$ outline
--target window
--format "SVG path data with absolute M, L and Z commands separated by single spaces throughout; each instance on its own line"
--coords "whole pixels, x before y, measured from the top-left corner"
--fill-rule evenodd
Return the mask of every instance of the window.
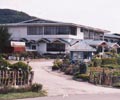
M 32 50 L 36 50 L 36 45 L 32 45 Z
M 61 26 L 57 27 L 57 34 L 60 35 L 68 35 L 70 32 L 70 30 L 68 26 Z
M 44 27 L 44 31 L 45 33 L 43 34 L 48 35 L 55 35 L 56 33 L 56 27 L 54 26 L 46 26 Z
M 31 27 L 27 27 L 27 34 L 30 35 L 43 35 L 43 27 L 37 26 L 29 26 Z
M 64 26 L 46 26 L 44 27 L 44 31 L 45 33 L 43 34 L 48 35 L 67 35 L 71 34 L 72 35 L 76 35 L 77 33 L 77 28 L 76 27 Z
M 47 51 L 56 52 L 61 52 L 65 51 L 65 44 L 61 43 L 48 43 L 47 46 Z
M 70 34 L 73 35 L 77 35 L 77 28 L 75 27 L 70 27 Z

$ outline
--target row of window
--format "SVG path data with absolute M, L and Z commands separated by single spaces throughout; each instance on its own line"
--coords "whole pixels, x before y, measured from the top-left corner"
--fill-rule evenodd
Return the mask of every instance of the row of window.
M 91 30 L 85 29 L 86 28 L 81 28 L 81 32 L 85 33 L 84 34 L 84 39 L 96 39 L 97 40 L 101 38 L 99 37 L 102 37 L 104 35 L 103 32 L 99 32 Z
M 47 51 L 54 52 L 64 52 L 65 50 L 65 44 L 63 43 L 47 43 Z M 29 49 L 36 50 L 36 45 L 32 45 L 28 47 L 31 48 Z
M 42 34 L 47 35 L 76 35 L 77 33 L 77 28 L 76 27 L 68 26 L 43 26 L 45 27 L 41 26 L 29 26 L 31 27 L 27 27 L 27 34 L 30 35 L 44 35 Z

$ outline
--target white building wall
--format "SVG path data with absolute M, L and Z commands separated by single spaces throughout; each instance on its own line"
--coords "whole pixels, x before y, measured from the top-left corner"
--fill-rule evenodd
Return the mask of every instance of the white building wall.
M 47 44 L 45 43 L 39 43 L 39 45 L 37 49 L 37 51 L 41 54 L 47 53 Z
M 83 41 L 84 37 L 84 33 L 82 32 L 81 31 L 80 27 L 77 27 L 77 39 L 82 39 Z
M 77 35 L 76 36 L 72 35 L 27 35 L 27 26 L 13 26 L 15 27 L 11 26 L 13 27 L 8 27 L 9 34 L 10 32 L 11 34 L 11 38 L 15 40 L 20 40 L 22 38 L 26 38 L 28 40 L 38 40 L 42 38 L 55 39 L 59 38 L 66 39 L 85 39 L 82 37 L 84 37 L 82 32 L 80 32 L 80 28 L 78 26 L 77 31 Z M 37 45 L 37 48 L 36 48 L 38 52 L 44 54 L 42 53 L 47 53 L 47 47 L 46 43 L 39 43 L 41 44 Z M 66 44 L 65 50 L 67 50 L 64 52 L 69 53 L 69 46 L 70 48 L 69 44 Z
M 9 34 L 10 32 L 11 34 L 11 38 L 16 39 L 14 40 L 18 40 L 22 38 L 25 38 L 29 40 L 38 40 L 42 38 L 51 38 L 56 39 L 56 38 L 71 39 L 83 39 L 83 34 L 84 33 L 80 32 L 80 28 L 78 26 L 77 31 L 77 35 L 76 36 L 74 35 L 27 35 L 27 26 L 17 26 L 13 27 L 8 27 Z
M 8 27 L 8 31 L 11 35 L 11 38 L 16 40 L 20 40 L 18 39 L 23 38 L 27 37 L 27 27 Z

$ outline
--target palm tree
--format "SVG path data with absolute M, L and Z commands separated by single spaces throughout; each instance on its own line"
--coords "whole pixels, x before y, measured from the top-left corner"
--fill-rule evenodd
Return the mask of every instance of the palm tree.
M 0 26 L 0 53 L 3 53 L 5 48 L 9 46 L 9 40 L 11 35 L 8 33 L 8 31 L 7 27 Z

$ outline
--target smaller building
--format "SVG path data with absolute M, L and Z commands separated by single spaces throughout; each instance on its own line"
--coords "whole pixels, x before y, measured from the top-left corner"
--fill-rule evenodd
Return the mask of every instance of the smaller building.
M 12 41 L 11 42 L 11 46 L 12 52 L 13 52 L 17 53 L 16 52 L 18 53 L 26 51 L 25 50 L 25 42 Z
M 95 49 L 90 46 L 84 41 L 80 40 L 82 41 L 80 41 L 72 46 L 70 47 L 70 51 L 71 59 L 74 60 L 79 60 L 86 59 L 90 60 L 92 57 L 92 53 L 96 51 L 96 49 Z
M 109 42 L 110 42 L 114 43 L 119 42 L 120 38 L 120 35 L 112 34 L 104 34 L 104 41 Z

